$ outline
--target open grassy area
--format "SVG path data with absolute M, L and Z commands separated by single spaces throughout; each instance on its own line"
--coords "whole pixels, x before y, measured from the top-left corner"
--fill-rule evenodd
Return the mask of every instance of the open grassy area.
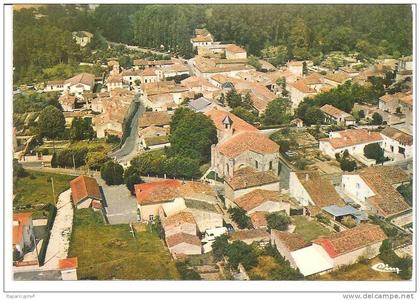
M 59 194 L 68 189 L 69 187 L 69 182 L 76 177 L 72 176 L 27 170 L 28 176 L 22 178 L 18 178 L 14 187 L 14 191 L 15 197 L 13 201 L 13 206 L 21 208 L 25 207 L 29 210 L 34 210 L 36 205 L 46 204 L 50 203 L 54 204 Z M 53 178 L 56 199 L 53 198 L 51 178 Z
M 96 279 L 100 280 L 121 279 L 127 280 L 178 279 L 180 278 L 174 262 L 172 261 L 169 253 L 157 235 L 149 231 L 137 232 L 135 241 L 128 225 L 105 225 L 99 212 L 94 212 L 90 209 L 83 209 L 75 211 L 73 228 L 69 252 L 69 257 L 78 256 L 78 279 Z
M 367 264 L 359 263 L 344 267 L 338 270 L 312 278 L 312 279 L 317 280 L 359 280 L 363 281 L 370 280 L 402 280 L 396 273 L 377 272 L 370 267 L 382 261 L 376 257 L 368 262 Z
M 293 218 L 293 222 L 296 226 L 295 233 L 297 233 L 303 236 L 305 240 L 306 241 L 310 241 L 322 235 L 327 235 L 331 233 L 329 230 L 314 220 L 310 221 L 308 220 L 303 216 L 294 216 Z

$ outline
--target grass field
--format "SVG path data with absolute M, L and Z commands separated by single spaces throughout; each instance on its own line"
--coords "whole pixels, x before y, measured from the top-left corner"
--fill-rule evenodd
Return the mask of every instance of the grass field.
M 315 280 L 359 280 L 363 281 L 372 280 L 402 280 L 396 273 L 388 273 L 375 271 L 370 267 L 382 261 L 376 257 L 370 261 L 366 264 L 360 263 L 345 267 L 341 269 L 319 276 L 312 278 Z
M 54 203 L 58 197 L 58 195 L 69 188 L 69 182 L 76 177 L 73 176 L 65 175 L 34 171 L 27 170 L 28 176 L 18 179 L 14 187 L 14 191 L 15 197 L 13 201 L 13 207 L 26 207 L 31 211 L 31 205 Z M 52 190 L 51 178 L 53 178 L 56 199 L 54 201 Z
M 136 234 L 137 239 L 134 240 L 128 225 L 107 225 L 103 224 L 101 216 L 99 212 L 94 212 L 90 209 L 75 210 L 74 221 L 69 253 L 69 257 L 78 256 L 78 279 L 96 279 L 101 280 L 120 279 L 129 280 L 178 279 L 180 278 L 174 262 L 172 261 L 169 253 L 157 235 L 148 231 L 138 232 Z
M 293 222 L 296 226 L 295 233 L 301 234 L 304 237 L 305 241 L 310 241 L 322 235 L 327 235 L 331 233 L 328 229 L 323 226 L 316 221 L 315 220 L 309 221 L 303 216 L 294 216 L 293 218 Z

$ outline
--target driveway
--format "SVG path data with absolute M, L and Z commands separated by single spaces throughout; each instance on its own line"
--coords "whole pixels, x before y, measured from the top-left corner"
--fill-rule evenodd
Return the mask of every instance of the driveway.
M 97 177 L 98 184 L 101 186 L 104 194 L 107 206 L 105 209 L 109 223 L 112 224 L 128 224 L 131 222 L 136 222 L 137 218 L 137 207 L 136 200 L 135 196 L 132 196 L 130 192 L 125 185 L 118 185 L 110 186 L 106 185 L 104 180 L 99 177 Z

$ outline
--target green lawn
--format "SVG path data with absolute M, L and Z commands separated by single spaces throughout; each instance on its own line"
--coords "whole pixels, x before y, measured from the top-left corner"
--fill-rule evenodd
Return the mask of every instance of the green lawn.
M 310 241 L 317 238 L 322 235 L 327 235 L 331 233 L 328 229 L 323 226 L 316 221 L 315 220 L 309 221 L 303 216 L 294 216 L 293 218 L 292 216 L 293 222 L 296 226 L 295 233 L 297 233 L 303 236 L 305 240 L 309 242 Z
M 69 252 L 69 257 L 78 256 L 78 279 L 95 279 L 100 280 L 121 279 L 128 280 L 179 279 L 180 277 L 175 265 L 174 261 L 172 261 L 168 251 L 157 235 L 148 231 L 140 232 L 135 233 L 138 239 L 134 240 L 128 225 L 105 225 L 99 212 L 94 212 L 90 209 L 75 210 L 74 222 Z
M 75 178 L 74 176 L 57 174 L 27 170 L 28 176 L 22 178 L 18 178 L 14 188 L 15 197 L 13 203 L 13 207 L 25 207 L 29 210 L 33 210 L 35 209 L 34 205 L 54 203 L 51 180 L 53 177 L 56 200 L 58 195 L 69 188 L 69 181 Z

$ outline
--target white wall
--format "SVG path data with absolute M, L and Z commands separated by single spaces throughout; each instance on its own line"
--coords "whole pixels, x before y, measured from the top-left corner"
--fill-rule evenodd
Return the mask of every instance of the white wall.
M 295 172 L 291 172 L 290 175 L 289 192 L 290 196 L 295 198 L 302 206 L 307 206 L 310 204 L 314 204 L 310 196 L 305 189 L 299 180 Z

